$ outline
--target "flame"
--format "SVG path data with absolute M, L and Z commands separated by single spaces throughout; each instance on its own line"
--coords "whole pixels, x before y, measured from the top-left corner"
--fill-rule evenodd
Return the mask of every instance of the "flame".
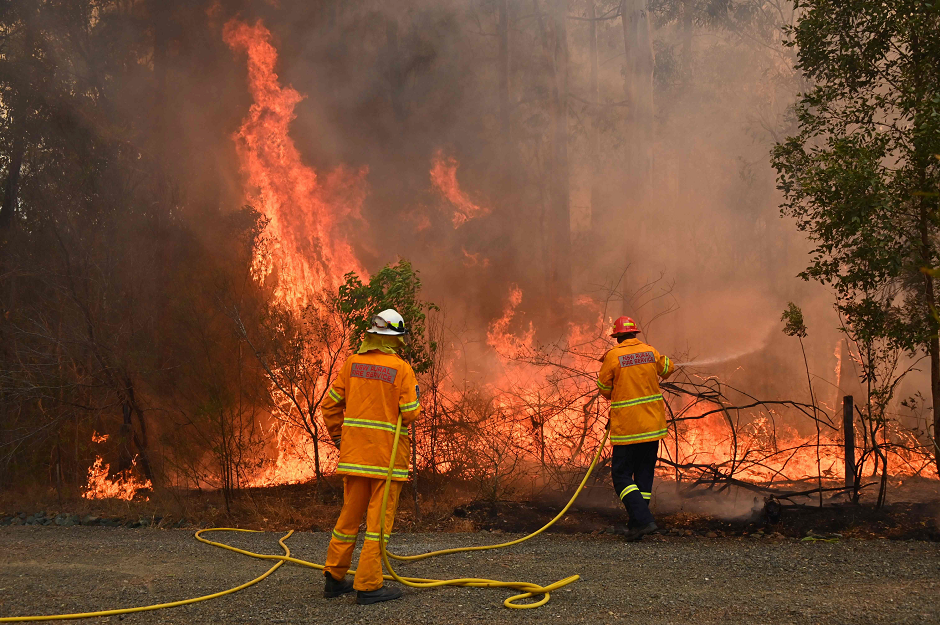
M 99 434 L 95 431 L 93 431 L 91 439 L 93 443 L 101 444 L 106 442 L 109 438 L 109 434 Z
M 224 42 L 234 51 L 247 53 L 249 91 L 253 100 L 247 116 L 233 138 L 246 184 L 246 197 L 269 221 L 265 232 L 267 237 L 253 261 L 253 275 L 262 285 L 270 280 L 274 286 L 273 299 L 290 310 L 299 311 L 308 305 L 319 306 L 322 294 L 333 292 L 343 283 L 345 274 L 352 271 L 362 276 L 366 275 L 344 232 L 344 227 L 361 218 L 360 210 L 367 192 L 367 168 L 353 169 L 343 166 L 321 175 L 302 161 L 299 151 L 289 134 L 290 123 L 295 119 L 295 107 L 304 97 L 291 87 L 282 85 L 275 70 L 279 56 L 271 41 L 271 34 L 260 21 L 253 26 L 233 18 L 223 29 Z M 263 463 L 260 471 L 248 481 L 254 486 L 294 483 L 310 480 L 315 476 L 313 443 L 299 427 L 289 425 L 284 418 L 285 403 L 272 383 L 271 392 L 279 409 L 269 435 L 276 455 Z M 336 461 L 329 445 L 320 444 L 322 467 L 325 472 L 333 471 Z
M 535 332 L 535 328 L 531 322 L 523 335 L 519 337 L 509 332 L 509 326 L 516 314 L 516 310 L 522 301 L 523 294 L 521 289 L 515 284 L 510 287 L 508 302 L 501 317 L 490 323 L 487 334 L 487 344 L 494 349 L 502 357 L 508 359 L 516 358 L 526 352 L 531 351 Z
M 283 422 L 279 422 L 272 428 L 277 456 L 264 462 L 260 471 L 247 482 L 252 487 L 304 483 L 314 480 L 316 476 L 315 469 L 313 441 L 307 436 L 302 435 L 294 428 Z M 326 474 L 333 473 L 338 462 L 338 451 L 329 444 L 321 442 L 319 447 L 321 471 Z
M 151 480 L 139 480 L 132 474 L 137 462 L 137 456 L 132 461 L 132 467 L 119 473 L 113 478 L 108 478 L 110 465 L 105 463 L 99 455 L 88 471 L 88 479 L 82 497 L 88 499 L 117 499 L 129 501 L 134 499 L 139 490 L 152 489 Z M 149 501 L 149 497 L 145 497 L 143 501 Z
M 590 373 L 600 367 L 594 354 L 610 346 L 598 338 L 607 324 L 599 307 L 595 324 L 570 324 L 558 347 L 550 347 L 549 358 L 542 358 L 534 347 L 534 329 L 531 323 L 521 336 L 511 334 L 510 328 L 523 297 L 521 289 L 513 284 L 502 315 L 490 325 L 486 342 L 498 353 L 503 369 L 494 385 L 496 414 L 486 425 L 514 446 L 528 449 L 526 455 L 531 459 L 546 453 L 556 462 L 569 462 L 583 450 L 584 444 L 573 445 L 573 439 L 598 441 L 603 432 L 602 418 L 594 420 L 582 411 L 584 403 L 576 400 L 592 394 L 594 380 Z M 763 483 L 794 481 L 813 477 L 817 474 L 816 433 L 800 433 L 788 416 L 765 408 L 742 413 L 733 430 L 726 416 L 721 411 L 705 415 L 721 407 L 709 401 L 672 398 L 672 412 L 683 419 L 671 425 L 661 454 L 681 464 L 713 465 L 739 479 Z M 893 425 L 889 430 L 889 439 L 900 444 L 889 451 L 889 465 L 892 475 L 936 476 L 936 469 L 928 459 L 914 451 L 919 445 L 914 435 Z M 843 444 L 838 432 L 821 435 L 818 443 L 823 479 L 842 481 L 844 474 Z M 538 431 L 519 432 L 516 426 L 520 415 L 530 414 Z M 605 417 L 609 406 L 602 400 L 594 406 L 595 416 Z M 664 476 L 672 475 L 675 470 L 661 463 L 659 471 Z M 538 437 L 548 449 L 533 448 L 532 437 Z M 864 468 L 864 474 L 871 474 L 875 468 L 873 457 Z M 555 372 L 547 375 L 549 360 Z M 519 441 L 519 436 L 528 437 L 528 441 Z
M 341 227 L 345 221 L 360 218 L 360 209 L 366 193 L 366 167 L 358 170 L 341 167 L 322 176 L 303 163 L 299 152 L 288 132 L 290 124 L 296 117 L 294 110 L 303 97 L 291 87 L 281 85 L 276 71 L 277 51 L 271 43 L 271 34 L 259 21 L 253 27 L 234 18 L 225 25 L 223 35 L 225 41 L 233 51 L 243 51 L 247 54 L 249 90 L 254 101 L 244 122 L 234 137 L 242 171 L 246 177 L 248 201 L 258 208 L 269 221 L 267 231 L 270 235 L 268 248 L 255 259 L 255 275 L 262 283 L 277 272 L 276 297 L 298 308 L 314 301 L 314 294 L 337 288 L 348 271 L 364 273 Z
M 438 149 L 433 156 L 430 174 L 431 182 L 438 192 L 453 205 L 454 209 L 452 219 L 455 229 L 474 218 L 484 216 L 490 213 L 490 208 L 481 207 L 471 201 L 466 193 L 460 189 L 456 174 L 460 163 L 452 156 L 445 157 L 442 149 Z
M 732 463 L 736 464 L 734 476 L 739 479 L 765 483 L 793 481 L 815 477 L 817 473 L 816 434 L 801 434 L 783 418 L 772 419 L 775 413 L 755 412 L 733 431 L 725 415 L 716 412 L 699 419 L 695 418 L 718 408 L 716 404 L 700 400 L 692 405 L 674 410 L 685 418 L 696 419 L 679 422 L 664 443 L 665 453 L 680 464 L 720 465 L 727 471 Z M 837 436 L 822 434 L 818 440 L 821 472 L 824 479 L 843 481 L 845 473 L 844 468 L 843 443 Z M 936 471 L 932 464 L 914 452 L 896 446 L 888 452 L 891 475 L 910 475 L 918 473 L 925 477 L 936 477 Z M 917 447 L 913 435 L 893 427 L 889 437 L 909 448 Z M 869 476 L 873 472 L 875 459 L 870 457 L 862 471 Z M 661 467 L 661 472 L 668 475 L 673 469 Z

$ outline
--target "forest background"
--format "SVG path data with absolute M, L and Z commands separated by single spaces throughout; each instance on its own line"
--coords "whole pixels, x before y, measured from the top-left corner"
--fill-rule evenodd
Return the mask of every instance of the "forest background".
M 857 427 L 865 439 L 858 472 L 876 474 L 933 475 L 929 383 L 916 349 L 891 344 L 879 362 L 895 365 L 871 385 L 873 366 L 826 288 L 798 279 L 813 248 L 792 212 L 786 217 L 770 150 L 802 130 L 794 106 L 813 83 L 800 68 L 792 30 L 807 11 L 784 1 L 723 0 L 347 2 L 120 0 L 23 0 L 0 8 L 0 174 L 4 183 L 0 226 L 0 489 L 41 488 L 68 498 L 129 475 L 153 489 L 218 489 L 228 501 L 246 487 L 313 480 L 318 493 L 335 459 L 318 415 L 319 401 L 370 310 L 388 295 L 424 330 L 418 344 L 426 418 L 416 436 L 415 470 L 427 498 L 456 482 L 491 500 L 533 487 L 567 488 L 601 433 L 601 409 L 589 386 L 610 319 L 624 312 L 639 318 L 648 340 L 677 359 L 697 362 L 672 400 L 675 454 L 667 466 L 676 478 L 760 481 L 835 477 L 842 395 L 862 397 Z M 799 344 L 781 333 L 780 310 L 799 301 L 810 332 Z M 706 423 L 711 405 L 724 423 L 713 441 L 680 429 Z M 780 464 L 815 444 L 815 460 L 781 476 Z M 799 443 L 788 448 L 765 430 L 778 417 Z M 704 458 L 700 448 L 717 442 L 723 451 Z M 744 395 L 765 401 L 746 413 Z M 889 470 L 885 449 L 901 452 Z M 739 429 L 755 446 L 738 446 Z

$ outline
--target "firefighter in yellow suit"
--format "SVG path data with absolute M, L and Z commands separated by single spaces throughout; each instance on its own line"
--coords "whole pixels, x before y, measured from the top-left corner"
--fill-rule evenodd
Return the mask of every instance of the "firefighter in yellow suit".
M 632 318 L 624 316 L 617 319 L 611 336 L 618 340 L 618 345 L 606 353 L 598 376 L 597 385 L 602 395 L 610 401 L 610 439 L 613 446 L 612 463 L 612 475 L 615 491 L 625 506 L 630 517 L 626 533 L 627 540 L 636 541 L 658 529 L 648 504 L 651 497 L 655 466 L 657 461 L 659 442 L 667 433 L 664 398 L 658 382 L 674 373 L 675 367 L 669 358 L 636 338 L 639 328 Z
M 420 414 L 419 393 L 413 368 L 398 355 L 407 332 L 402 316 L 394 310 L 389 309 L 376 314 L 359 351 L 348 358 L 322 405 L 322 414 L 331 437 L 341 452 L 336 472 L 344 476 L 344 504 L 332 534 L 326 561 L 324 597 L 335 597 L 357 590 L 357 604 L 364 605 L 401 598 L 401 590 L 384 586 L 380 547 L 380 515 L 384 489 L 399 413 L 402 419 L 401 439 L 398 447 L 387 506 L 384 533 L 390 536 L 401 487 L 408 477 L 410 446 L 407 428 Z M 354 581 L 346 580 L 363 515 L 366 515 L 366 531 Z

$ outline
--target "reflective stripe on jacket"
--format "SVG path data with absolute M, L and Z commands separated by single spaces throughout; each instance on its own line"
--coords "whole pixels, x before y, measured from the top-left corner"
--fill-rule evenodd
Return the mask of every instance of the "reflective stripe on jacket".
M 661 354 L 654 348 L 636 339 L 627 339 L 609 351 L 604 358 L 602 367 L 598 376 L 597 385 L 602 395 L 610 400 L 610 439 L 613 445 L 623 445 L 658 440 L 665 437 L 667 433 L 664 399 L 657 378 L 666 378 L 674 372 L 674 366 L 669 358 Z
M 350 356 L 337 378 L 329 389 L 322 405 L 322 413 L 331 438 L 341 436 L 340 455 L 337 473 L 383 479 L 387 473 L 398 415 L 402 416 L 401 435 L 392 480 L 407 481 L 410 453 L 408 427 L 420 414 L 417 383 L 412 367 L 397 355 L 374 350 Z

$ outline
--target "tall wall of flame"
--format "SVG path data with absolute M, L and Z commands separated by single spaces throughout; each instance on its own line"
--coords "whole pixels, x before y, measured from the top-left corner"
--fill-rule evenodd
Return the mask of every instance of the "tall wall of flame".
M 366 189 L 367 168 L 352 170 L 341 166 L 323 176 L 302 162 L 301 155 L 289 133 L 290 124 L 295 118 L 294 109 L 304 97 L 291 87 L 281 85 L 275 69 L 279 57 L 271 41 L 271 33 L 259 22 L 253 26 L 234 19 L 224 27 L 224 40 L 234 50 L 247 54 L 248 87 L 254 102 L 235 138 L 238 153 L 247 188 L 247 198 L 269 221 L 266 254 L 257 258 L 256 271 L 258 279 L 266 280 L 276 276 L 278 296 L 295 304 L 305 304 L 312 293 L 336 288 L 347 271 L 363 272 L 340 225 L 357 218 Z

